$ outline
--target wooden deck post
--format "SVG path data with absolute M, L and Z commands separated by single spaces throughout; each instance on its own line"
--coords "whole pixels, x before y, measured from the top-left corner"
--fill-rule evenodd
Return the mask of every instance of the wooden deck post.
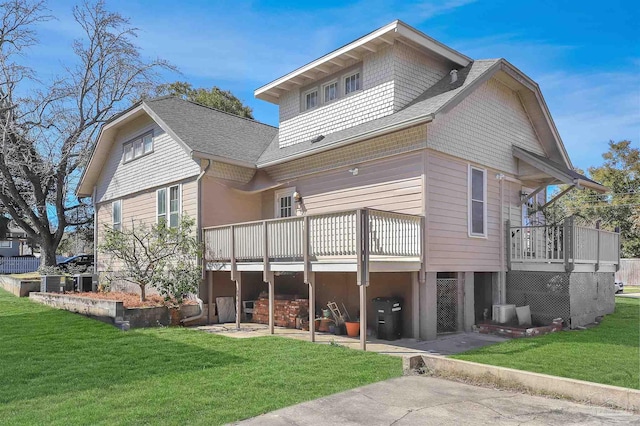
M 309 323 L 310 341 L 315 343 L 315 289 L 315 273 L 310 271 L 307 281 L 309 288 Z
M 265 280 L 268 284 L 269 298 L 269 333 L 274 335 L 274 313 L 275 295 L 274 276 L 273 272 L 269 271 L 265 273 Z
M 236 272 L 235 276 L 236 292 L 236 328 L 239 330 L 241 326 L 242 302 L 242 272 Z
M 207 271 L 207 282 L 208 304 L 208 313 L 207 324 L 211 324 L 213 320 L 213 313 L 214 309 L 213 304 L 213 271 Z
M 367 209 L 358 209 L 356 216 L 356 233 L 357 255 L 357 282 L 360 292 L 360 348 L 366 352 L 367 323 L 366 296 L 366 289 L 369 285 L 369 254 L 370 246 L 369 241 L 370 237 L 369 228 L 369 213 Z

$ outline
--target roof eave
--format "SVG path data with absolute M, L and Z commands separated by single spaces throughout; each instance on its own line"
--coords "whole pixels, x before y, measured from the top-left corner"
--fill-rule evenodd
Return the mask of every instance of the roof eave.
M 192 150 L 190 153 L 191 158 L 193 159 L 197 158 L 202 159 L 215 161 L 243 167 L 253 169 L 257 168 L 255 164 L 248 162 L 215 155 L 199 151 Z
M 330 150 L 375 137 L 382 136 L 389 133 L 429 122 L 433 120 L 433 114 L 429 114 L 384 127 L 374 130 L 358 134 L 350 137 L 344 138 L 333 143 L 316 148 L 312 148 L 298 153 L 262 163 L 257 164 L 258 169 L 262 169 L 315 154 Z

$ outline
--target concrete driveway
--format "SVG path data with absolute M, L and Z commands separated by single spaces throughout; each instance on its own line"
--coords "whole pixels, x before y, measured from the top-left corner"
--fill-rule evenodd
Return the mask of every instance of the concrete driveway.
M 278 426 L 305 425 L 427 425 L 475 425 L 488 424 L 513 425 L 525 423 L 529 425 L 596 425 L 627 424 L 640 425 L 640 416 L 627 412 L 528 395 L 473 386 L 431 377 L 406 376 L 366 386 L 282 409 L 238 423 L 244 425 Z

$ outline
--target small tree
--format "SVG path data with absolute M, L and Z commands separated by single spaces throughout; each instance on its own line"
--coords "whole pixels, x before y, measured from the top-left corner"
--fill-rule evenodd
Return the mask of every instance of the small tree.
M 139 285 L 141 292 L 141 300 L 145 301 L 147 285 L 157 289 L 167 302 L 182 304 L 185 293 L 196 293 L 201 277 L 201 267 L 199 261 L 201 250 L 194 231 L 194 220 L 184 214 L 177 227 L 169 227 L 163 222 L 149 226 L 143 223 L 132 223 L 130 228 L 115 229 L 105 226 L 104 241 L 99 247 L 99 251 L 111 257 L 111 260 L 120 263 L 116 269 L 107 273 L 107 280 L 112 281 L 124 281 Z

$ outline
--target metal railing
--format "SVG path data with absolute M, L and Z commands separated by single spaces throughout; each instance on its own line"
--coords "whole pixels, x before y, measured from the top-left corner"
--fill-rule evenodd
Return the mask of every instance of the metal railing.
M 352 257 L 357 255 L 359 246 L 358 235 L 358 225 L 364 220 L 368 231 L 364 237 L 370 255 L 392 257 L 422 257 L 422 217 L 411 215 L 368 209 L 360 209 L 322 214 L 290 217 L 203 228 L 203 239 L 205 246 L 205 260 L 212 262 L 254 262 L 273 261 L 293 261 L 302 260 L 305 255 L 305 241 L 308 245 L 308 257 L 315 259 L 325 257 Z
M 507 237 L 507 258 L 510 263 L 564 263 L 569 271 L 574 264 L 596 264 L 596 271 L 600 264 L 605 264 L 619 265 L 620 245 L 620 238 L 619 233 L 575 225 L 573 218 L 567 218 L 562 224 L 545 226 L 510 226 L 509 220 L 506 225 Z

